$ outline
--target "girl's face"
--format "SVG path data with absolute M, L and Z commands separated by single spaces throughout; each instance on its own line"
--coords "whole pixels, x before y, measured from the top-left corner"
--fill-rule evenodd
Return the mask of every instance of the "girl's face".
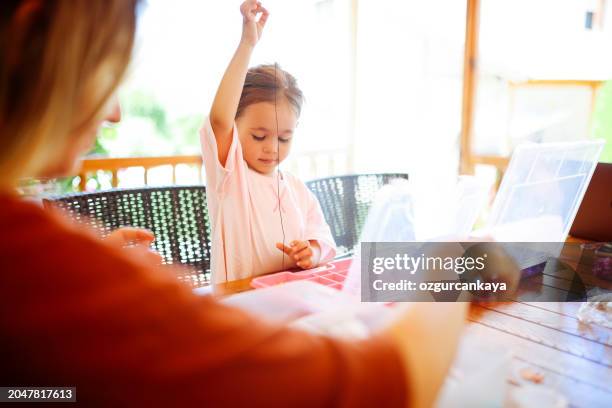
M 288 101 L 284 99 L 278 101 L 276 112 L 273 103 L 263 102 L 250 105 L 244 109 L 242 114 L 236 121 L 243 152 L 243 156 L 250 168 L 262 174 L 269 175 L 273 173 L 279 163 L 285 160 L 289 153 L 294 133 L 297 123 L 297 115 Z M 278 134 L 277 131 L 276 118 L 278 118 Z

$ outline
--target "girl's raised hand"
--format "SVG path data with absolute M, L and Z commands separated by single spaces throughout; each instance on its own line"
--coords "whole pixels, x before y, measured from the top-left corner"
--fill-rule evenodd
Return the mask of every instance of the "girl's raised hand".
M 243 15 L 243 29 L 241 42 L 253 47 L 257 44 L 261 37 L 263 29 L 266 23 L 269 13 L 261 4 L 261 2 L 254 0 L 245 0 L 240 7 L 241 14 Z

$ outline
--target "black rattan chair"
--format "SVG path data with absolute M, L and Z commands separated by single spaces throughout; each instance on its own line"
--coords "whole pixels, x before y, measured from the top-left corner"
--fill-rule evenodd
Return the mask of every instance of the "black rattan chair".
M 186 268 L 178 268 L 179 279 L 195 287 L 210 283 L 210 258 L 211 254 L 210 225 L 206 202 L 206 186 L 172 186 L 170 187 L 152 187 L 136 189 L 118 189 L 93 193 L 85 193 L 59 197 L 43 200 L 45 207 L 53 206 L 64 210 L 68 215 L 72 215 L 75 220 L 89 225 L 100 232 L 102 236 L 108 235 L 111 231 L 120 227 L 137 227 L 149 229 L 154 233 L 156 238 L 152 246 L 163 258 L 166 264 L 183 264 Z
M 369 209 L 375 197 L 377 191 L 391 180 L 397 178 L 408 179 L 408 174 L 400 173 L 396 174 L 360 174 L 330 177 L 312 180 L 306 183 L 307 187 L 312 191 L 319 201 L 326 221 L 329 225 L 338 249 L 338 257 L 352 254 L 359 241 L 359 237 Z

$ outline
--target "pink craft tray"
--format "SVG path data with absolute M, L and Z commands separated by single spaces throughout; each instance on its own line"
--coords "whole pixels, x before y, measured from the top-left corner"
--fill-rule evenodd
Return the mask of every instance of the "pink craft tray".
M 251 281 L 251 286 L 255 288 L 262 288 L 276 285 L 287 282 L 301 280 L 307 280 L 321 284 L 336 289 L 341 289 L 346 278 L 352 258 L 337 260 L 313 269 L 295 272 L 285 271 L 263 276 L 256 278 Z

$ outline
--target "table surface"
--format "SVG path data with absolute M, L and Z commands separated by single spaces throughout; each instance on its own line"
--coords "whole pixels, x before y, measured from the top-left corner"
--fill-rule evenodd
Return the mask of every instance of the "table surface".
M 519 301 L 515 302 L 480 303 L 471 305 L 463 341 L 473 341 L 482 342 L 510 350 L 513 355 L 511 374 L 507 381 L 512 388 L 527 384 L 535 384 L 522 374 L 526 371 L 541 374 L 541 385 L 558 390 L 569 401 L 570 406 L 585 407 L 612 407 L 612 329 L 596 324 L 586 324 L 578 321 L 577 314 L 582 302 L 553 302 Z M 566 291 L 571 282 L 563 277 L 546 272 L 531 278 L 532 282 L 549 291 Z M 214 295 L 222 296 L 250 290 L 250 278 L 214 285 Z

